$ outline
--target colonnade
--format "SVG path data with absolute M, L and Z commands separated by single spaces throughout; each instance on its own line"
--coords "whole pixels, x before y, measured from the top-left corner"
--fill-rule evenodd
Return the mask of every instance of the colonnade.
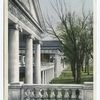
M 25 60 L 25 83 L 28 84 L 33 84 L 33 77 L 34 77 L 36 81 L 35 82 L 36 84 L 40 84 L 41 82 L 41 62 L 40 58 L 41 60 L 40 54 L 41 56 L 40 52 L 41 46 L 40 47 L 40 43 L 38 40 L 35 44 L 35 58 L 33 58 L 33 43 L 34 37 L 30 34 L 28 35 L 27 36 L 26 45 Z M 9 83 L 19 83 L 19 35 L 21 31 L 22 33 L 22 31 L 21 27 L 17 24 L 13 23 L 14 24 L 9 24 L 9 34 L 8 49 L 8 54 L 9 60 L 8 58 L 9 65 L 8 63 L 9 69 L 8 67 L 9 71 Z M 34 73 L 35 71 L 35 76 L 33 76 L 33 59 L 35 59 L 35 66 Z
M 26 34 L 26 40 L 25 45 L 26 43 L 25 50 L 25 83 L 28 84 L 33 84 L 33 80 L 34 80 L 34 84 L 46 84 L 49 77 L 50 79 L 50 77 L 53 73 L 55 77 L 57 77 L 59 73 L 59 71 L 60 59 L 56 54 L 55 57 L 55 68 L 51 70 L 53 71 L 42 70 L 41 72 L 41 44 L 39 40 L 34 40 L 34 36 L 31 35 L 33 34 Z M 8 47 L 9 65 L 9 83 L 18 83 L 20 82 L 19 79 L 20 72 L 19 71 L 20 62 L 19 61 L 19 49 L 20 51 L 19 44 L 19 37 L 22 31 L 21 27 L 17 24 L 12 23 L 14 24 L 9 24 L 9 38 L 8 45 L 9 43 Z M 35 54 L 34 58 L 33 57 L 33 42 L 35 42 L 34 47 Z M 22 63 L 24 63 L 24 57 L 22 57 Z M 33 67 L 33 59 L 34 59 L 34 70 Z M 49 74 L 47 73 L 50 73 L 50 75 Z M 48 70 L 50 70 L 49 68 Z M 34 75 L 33 73 L 34 71 Z

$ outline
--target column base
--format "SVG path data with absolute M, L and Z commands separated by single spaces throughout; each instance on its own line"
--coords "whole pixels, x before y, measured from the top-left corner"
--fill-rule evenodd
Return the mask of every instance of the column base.
M 23 82 L 17 82 L 19 83 L 15 82 L 17 83 L 10 83 L 8 87 L 8 93 L 9 97 L 8 95 L 8 100 L 20 100 L 21 96 L 21 89 L 23 85 Z
M 11 82 L 13 83 L 9 83 L 9 85 L 16 86 L 20 86 L 24 84 L 24 82 Z

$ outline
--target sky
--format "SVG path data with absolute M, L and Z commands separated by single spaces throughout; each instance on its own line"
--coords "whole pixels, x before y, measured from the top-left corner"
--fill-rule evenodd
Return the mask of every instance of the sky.
M 83 4 L 84 4 L 84 8 L 85 10 L 83 11 L 87 12 L 88 10 L 92 10 L 93 8 L 93 0 L 65 0 L 67 5 L 68 5 L 68 7 L 69 9 L 74 10 L 74 11 L 79 13 L 81 10 Z M 48 14 L 46 13 L 52 14 L 53 13 L 54 15 L 54 12 L 51 6 L 51 1 L 52 3 L 53 4 L 55 0 L 39 0 L 42 11 L 43 14 Z
M 88 12 L 93 10 L 93 0 L 64 0 L 66 1 L 67 9 L 70 11 L 75 11 L 76 14 L 81 15 L 82 9 L 83 4 L 84 6 L 84 11 L 87 15 Z M 58 21 L 56 20 L 59 20 L 54 10 L 51 5 L 51 2 L 53 5 L 55 0 L 39 0 L 42 11 L 42 12 L 44 19 L 47 17 L 48 14 L 51 19 L 52 19 L 52 23 L 54 24 Z

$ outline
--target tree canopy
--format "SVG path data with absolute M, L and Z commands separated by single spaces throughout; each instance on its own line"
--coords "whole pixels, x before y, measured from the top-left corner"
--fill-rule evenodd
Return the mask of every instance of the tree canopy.
M 62 45 L 62 48 L 64 53 L 65 59 L 71 66 L 72 73 L 74 78 L 74 80 L 76 83 L 80 83 L 81 81 L 81 70 L 85 59 L 88 62 L 85 64 L 88 64 L 90 58 L 94 59 L 93 58 L 93 16 L 92 12 L 89 12 L 86 16 L 83 10 L 82 15 L 82 17 L 74 13 L 76 12 L 68 12 L 66 6 L 66 4 L 62 4 L 61 0 L 58 1 L 56 0 L 56 6 L 52 5 L 53 8 L 59 18 L 59 24 L 58 22 L 56 28 L 51 24 L 49 16 L 48 19 L 46 21 L 49 27 L 48 26 L 47 32 L 52 34 L 56 36 L 56 37 Z M 63 3 L 65 3 L 64 1 Z

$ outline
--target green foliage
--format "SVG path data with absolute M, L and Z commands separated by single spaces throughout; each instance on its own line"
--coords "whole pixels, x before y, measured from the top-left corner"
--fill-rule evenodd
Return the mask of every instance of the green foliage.
M 68 70 L 64 70 L 61 75 L 57 78 L 54 79 L 49 83 L 54 84 L 75 84 L 74 80 L 73 79 L 72 72 L 69 66 Z M 91 66 L 90 69 L 90 73 L 88 76 L 87 73 L 81 72 L 81 83 L 88 82 L 93 82 L 93 70 Z
M 75 12 L 67 12 L 66 7 L 67 7 L 65 3 L 64 6 L 62 3 L 56 0 L 56 6 L 53 6 L 54 10 L 57 14 L 60 20 L 59 19 L 59 23 L 57 23 L 57 26 L 55 30 L 55 28 L 52 24 L 51 26 L 51 22 L 49 22 L 47 23 L 49 27 L 49 31 L 47 32 L 51 33 L 56 36 L 56 37 L 62 45 L 63 53 L 64 51 L 65 61 L 71 65 L 72 77 L 73 75 L 74 80 L 76 83 L 80 83 L 81 81 L 81 70 L 83 66 L 84 61 L 88 61 L 86 62 L 86 66 L 89 66 L 89 59 L 92 58 L 93 60 L 93 17 L 92 13 L 89 12 L 88 15 L 85 15 L 83 11 L 82 14 L 82 16 L 76 15 Z

